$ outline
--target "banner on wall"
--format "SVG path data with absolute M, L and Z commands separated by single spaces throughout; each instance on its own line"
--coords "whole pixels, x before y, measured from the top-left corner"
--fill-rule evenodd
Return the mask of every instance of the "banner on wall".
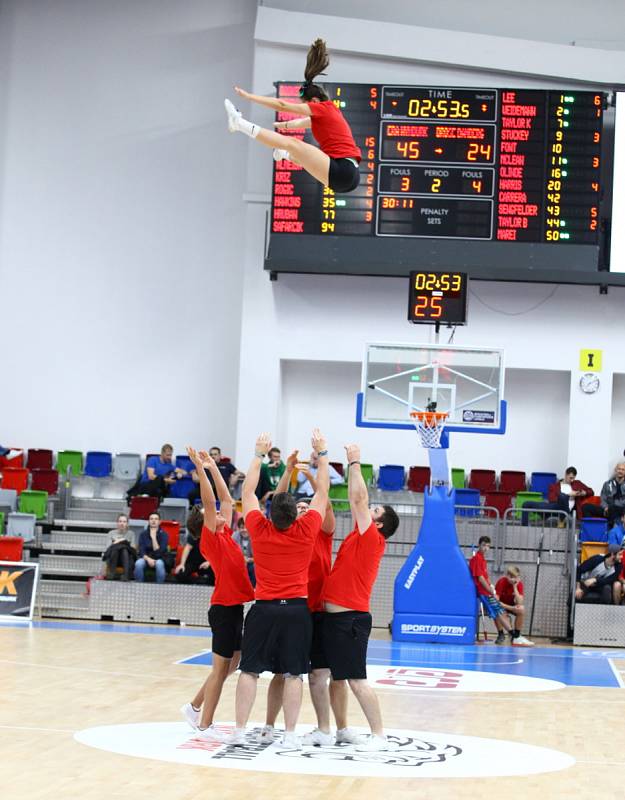
M 12 618 L 24 620 L 32 620 L 38 580 L 39 565 L 35 563 L 23 562 L 0 561 L 0 619 Z

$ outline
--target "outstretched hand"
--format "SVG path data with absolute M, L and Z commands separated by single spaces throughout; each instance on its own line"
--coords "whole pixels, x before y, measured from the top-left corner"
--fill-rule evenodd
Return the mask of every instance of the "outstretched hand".
M 198 454 L 201 461 L 202 468 L 207 468 L 216 467 L 216 463 L 214 459 L 210 456 L 208 452 L 204 450 L 200 450 Z
M 257 438 L 255 447 L 255 451 L 257 455 L 265 456 L 271 447 L 271 437 L 269 433 L 261 433 Z
M 288 471 L 292 471 L 296 466 L 298 461 L 298 457 L 299 451 L 295 450 L 286 458 L 286 466 Z
M 345 447 L 347 462 L 349 464 L 360 461 L 360 446 L 356 444 L 350 444 Z
M 235 85 L 234 89 L 236 93 L 237 94 L 241 97 L 245 99 L 249 99 L 250 97 L 250 93 L 241 88 Z
M 319 428 L 313 429 L 311 441 L 313 450 L 317 453 L 322 451 L 327 450 L 327 445 L 325 437 L 321 432 Z
M 190 446 L 187 446 L 186 451 L 188 456 L 191 460 L 196 468 L 197 469 L 202 469 L 202 460 L 200 456 L 196 450 Z

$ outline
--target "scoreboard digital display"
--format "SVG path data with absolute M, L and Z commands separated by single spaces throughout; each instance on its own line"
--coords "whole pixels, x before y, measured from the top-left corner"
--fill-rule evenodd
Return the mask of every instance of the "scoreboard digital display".
M 418 271 L 410 273 L 408 320 L 416 324 L 437 324 L 462 325 L 466 324 L 467 314 L 467 278 L 466 274 L 451 272 L 439 273 Z
M 407 274 L 416 268 L 461 269 L 481 264 L 504 270 L 516 263 L 535 269 L 597 270 L 602 218 L 605 92 L 558 90 L 425 87 L 325 83 L 326 92 L 347 118 L 362 155 L 360 186 L 349 194 L 336 194 L 313 179 L 300 166 L 285 160 L 274 165 L 269 251 L 264 267 L 281 271 L 359 272 L 357 258 L 363 263 L 362 274 Z M 315 248 L 319 269 L 299 268 L 294 262 L 304 240 Z M 277 95 L 299 103 L 299 83 L 278 83 Z M 314 143 L 309 129 L 284 132 Z M 293 114 L 280 112 L 277 121 L 295 118 Z

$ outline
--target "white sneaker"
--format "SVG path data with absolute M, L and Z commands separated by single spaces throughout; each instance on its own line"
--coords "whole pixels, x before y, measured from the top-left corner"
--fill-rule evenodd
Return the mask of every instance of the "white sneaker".
M 360 752 L 393 751 L 398 749 L 398 744 L 391 742 L 385 736 L 371 735 L 362 743 L 356 746 L 356 750 Z
M 196 730 L 198 727 L 200 719 L 200 712 L 194 709 L 191 703 L 186 703 L 179 709 L 185 719 L 193 730 Z
M 343 729 L 337 730 L 336 735 L 336 744 L 360 744 L 365 741 L 364 737 L 348 727 Z
M 196 733 L 196 738 L 199 738 L 210 741 L 225 742 L 226 737 L 223 733 L 217 730 L 214 724 L 212 724 L 205 729 L 198 729 Z
M 239 128 L 238 122 L 242 117 L 242 113 L 236 109 L 232 102 L 226 98 L 224 104 L 228 119 L 228 128 L 229 132 L 236 132 Z
M 288 160 L 290 157 L 289 153 L 286 149 L 275 148 L 273 151 L 273 157 L 275 161 Z
M 331 733 L 326 733 L 316 727 L 315 729 L 303 736 L 301 741 L 303 745 L 311 745 L 315 746 L 328 745 L 333 745 L 335 740 Z
M 263 744 L 271 744 L 274 742 L 275 734 L 275 730 L 274 726 L 270 725 L 264 725 L 257 737 L 258 743 Z
M 247 743 L 246 738 L 246 728 L 235 728 L 233 732 L 222 740 L 226 743 L 224 744 L 235 746 L 246 746 Z
M 285 732 L 281 742 L 281 746 L 292 750 L 302 750 L 302 743 L 299 736 L 293 732 Z
M 534 646 L 534 643 L 525 637 L 520 636 L 513 639 L 511 643 L 513 647 L 514 646 L 530 647 Z

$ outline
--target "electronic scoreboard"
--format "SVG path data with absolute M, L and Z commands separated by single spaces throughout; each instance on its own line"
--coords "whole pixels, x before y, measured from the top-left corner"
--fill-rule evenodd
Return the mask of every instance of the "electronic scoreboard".
M 338 194 L 318 183 L 299 166 L 287 160 L 275 163 L 266 269 L 276 271 L 406 275 L 416 269 L 468 269 L 470 276 L 521 280 L 545 280 L 548 272 L 557 281 L 590 282 L 583 274 L 597 273 L 605 218 L 604 161 L 611 153 L 605 138 L 606 93 L 563 90 L 472 88 L 327 83 L 323 86 L 347 119 L 362 153 L 360 186 L 352 193 Z M 278 83 L 277 96 L 299 103 L 299 83 Z M 314 143 L 308 129 L 287 132 Z M 292 119 L 295 115 L 280 112 L 277 120 Z

